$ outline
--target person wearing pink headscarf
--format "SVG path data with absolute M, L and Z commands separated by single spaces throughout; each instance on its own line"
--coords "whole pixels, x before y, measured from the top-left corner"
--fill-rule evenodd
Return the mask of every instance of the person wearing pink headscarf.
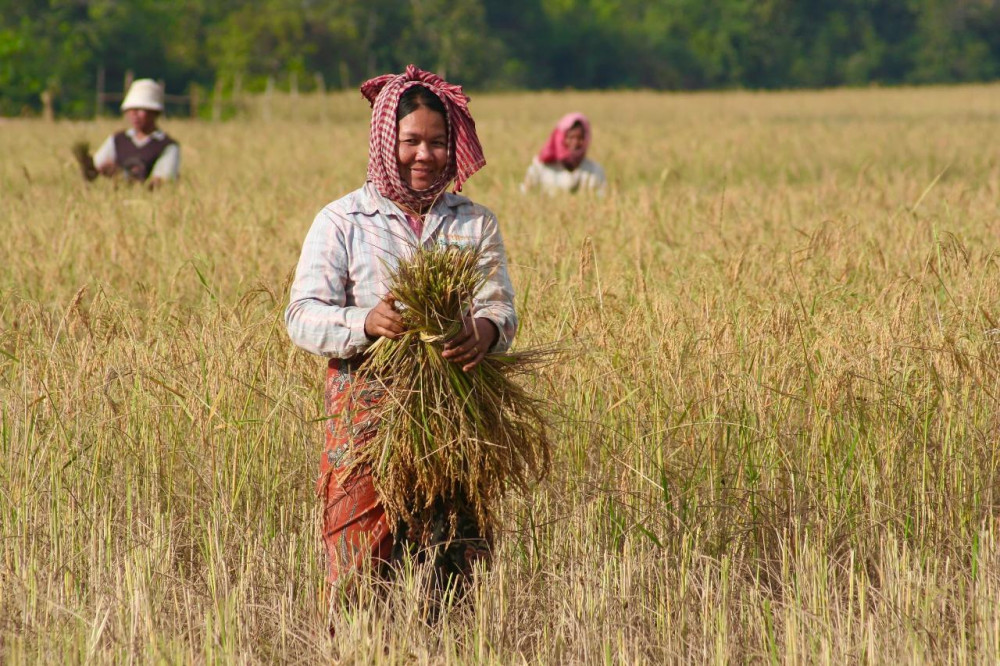
M 600 165 L 586 157 L 591 138 L 591 127 L 587 117 L 580 113 L 569 113 L 561 118 L 551 133 L 546 143 L 530 165 L 521 186 L 523 193 L 539 189 L 545 193 L 591 191 L 602 195 L 606 186 L 606 178 Z
M 328 557 L 328 579 L 333 583 L 347 583 L 352 574 L 370 565 L 377 567 L 396 558 L 407 536 L 388 522 L 368 468 L 350 468 L 352 449 L 372 437 L 378 425 L 370 419 L 370 410 L 379 393 L 370 386 L 353 387 L 363 352 L 380 337 L 400 338 L 404 323 L 386 286 L 389 275 L 396 263 L 419 248 L 437 245 L 477 246 L 484 252 L 481 267 L 485 282 L 472 301 L 463 330 L 445 344 L 443 356 L 470 372 L 489 351 L 507 350 L 517 329 L 513 289 L 507 272 L 506 253 L 495 215 L 487 209 L 456 193 L 467 179 L 486 164 L 464 91 L 434 74 L 409 65 L 404 73 L 384 75 L 367 81 L 360 90 L 372 106 L 367 177 L 364 186 L 327 205 L 317 215 L 304 242 L 285 315 L 286 328 L 293 342 L 307 351 L 327 358 L 325 446 L 320 462 L 318 493 L 323 503 L 322 533 Z M 476 522 L 455 525 L 456 537 L 446 544 L 419 544 L 432 552 L 436 564 L 450 574 L 467 576 L 475 560 L 488 556 L 491 535 L 479 534 Z

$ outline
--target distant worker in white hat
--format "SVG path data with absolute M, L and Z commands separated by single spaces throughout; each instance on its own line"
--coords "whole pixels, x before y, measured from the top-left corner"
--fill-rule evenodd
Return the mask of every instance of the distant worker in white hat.
M 85 177 L 90 181 L 99 175 L 114 176 L 121 173 L 126 179 L 154 187 L 166 181 L 173 181 L 179 176 L 180 148 L 177 142 L 157 127 L 157 120 L 164 107 L 163 103 L 164 95 L 161 86 L 152 79 L 138 79 L 132 83 L 120 107 L 131 127 L 108 137 L 93 156 L 92 162 L 86 152 L 86 148 L 76 149 Z

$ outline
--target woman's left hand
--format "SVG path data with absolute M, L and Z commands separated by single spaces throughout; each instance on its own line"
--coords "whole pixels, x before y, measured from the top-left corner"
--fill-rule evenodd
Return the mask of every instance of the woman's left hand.
M 499 331 L 493 322 L 484 318 L 476 318 L 469 315 L 463 317 L 463 329 L 444 345 L 443 357 L 452 362 L 462 365 L 463 371 L 469 372 L 480 362 L 499 337 Z

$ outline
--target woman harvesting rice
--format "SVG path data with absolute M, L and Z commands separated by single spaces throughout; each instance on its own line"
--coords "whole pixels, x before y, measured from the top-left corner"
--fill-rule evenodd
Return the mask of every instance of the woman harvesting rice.
M 354 385 L 364 351 L 379 338 L 400 339 L 406 328 L 387 285 L 393 267 L 420 248 L 450 245 L 479 248 L 484 280 L 462 322 L 461 330 L 444 344 L 442 356 L 469 373 L 490 352 L 508 348 L 517 326 L 503 243 L 494 214 L 460 195 L 444 192 L 453 180 L 456 193 L 467 179 L 486 163 L 462 89 L 411 65 L 401 75 L 384 75 L 366 82 L 360 90 L 372 105 L 367 182 L 359 189 L 326 206 L 315 219 L 307 235 L 296 272 L 285 317 L 289 336 L 302 349 L 330 358 L 326 386 L 326 445 L 320 463 L 319 493 L 324 502 L 323 535 L 329 559 L 329 578 L 334 583 L 369 560 L 388 562 L 401 535 L 389 522 L 368 467 L 352 465 L 352 451 L 374 435 L 376 426 L 368 409 L 376 403 L 377 387 L 360 391 Z M 453 569 L 467 574 L 473 561 L 486 553 L 489 535 L 478 532 L 474 519 L 451 526 L 455 538 L 447 553 Z
M 570 113 L 563 116 L 552 131 L 547 141 L 528 169 L 521 187 L 522 192 L 539 189 L 545 193 L 592 191 L 602 195 L 606 186 L 605 174 L 601 166 L 586 157 L 591 140 L 591 127 L 587 117 L 580 113 Z

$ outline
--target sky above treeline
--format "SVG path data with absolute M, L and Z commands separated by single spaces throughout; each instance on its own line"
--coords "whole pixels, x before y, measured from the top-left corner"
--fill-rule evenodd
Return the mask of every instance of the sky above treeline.
M 166 81 L 170 90 L 180 92 L 239 79 L 246 90 L 262 90 L 270 76 L 286 89 L 292 77 L 307 91 L 320 73 L 328 88 L 353 87 L 369 76 L 401 69 L 410 61 L 477 90 L 649 88 L 664 89 L 832 87 L 841 85 L 942 83 L 991 80 L 1000 70 L 1000 2 L 993 0 L 338 0 L 0 0 L 0 115 L 31 113 L 40 108 L 40 93 L 50 91 L 59 114 L 92 115 L 98 71 L 103 69 L 109 82 L 122 82 L 126 71 Z

